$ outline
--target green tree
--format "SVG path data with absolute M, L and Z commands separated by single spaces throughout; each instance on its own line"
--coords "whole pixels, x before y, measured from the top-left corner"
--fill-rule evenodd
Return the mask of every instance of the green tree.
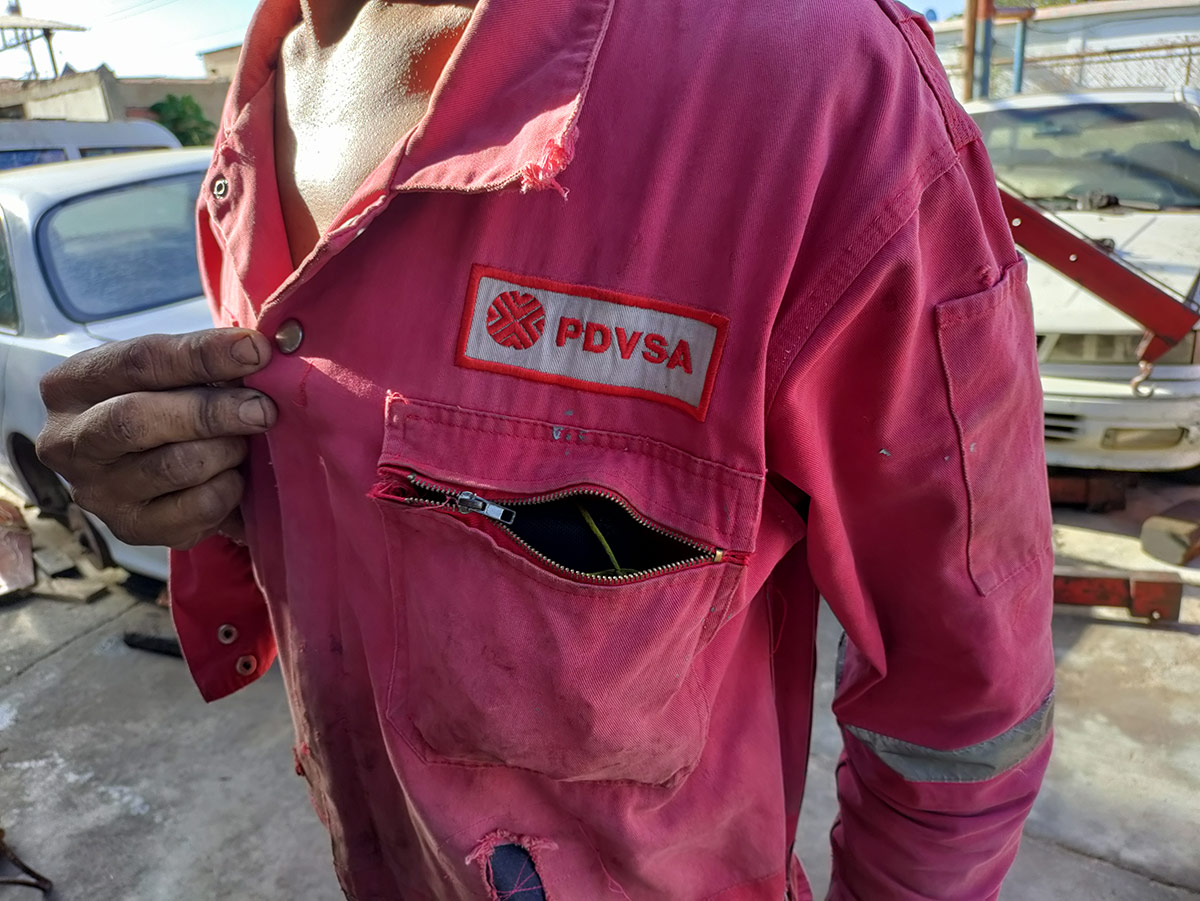
M 150 110 L 156 115 L 160 123 L 170 130 L 184 146 L 201 146 L 211 143 L 215 137 L 217 129 L 215 124 L 206 118 L 199 104 L 193 96 L 168 94 L 165 99 L 151 106 Z

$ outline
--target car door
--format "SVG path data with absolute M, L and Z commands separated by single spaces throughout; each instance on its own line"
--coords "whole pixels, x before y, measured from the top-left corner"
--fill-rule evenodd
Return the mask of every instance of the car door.
M 20 317 L 13 273 L 12 256 L 5 213 L 0 207 L 0 423 L 6 419 L 8 386 L 6 376 L 13 340 L 20 332 Z M 4 447 L 0 456 L 0 482 L 12 486 L 20 484 L 11 461 L 9 447 Z

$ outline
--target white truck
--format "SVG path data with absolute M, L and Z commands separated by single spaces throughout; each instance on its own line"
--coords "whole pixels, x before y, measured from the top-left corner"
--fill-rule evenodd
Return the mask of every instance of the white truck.
M 1192 89 L 1134 90 L 1020 96 L 998 101 L 976 101 L 966 107 L 982 130 L 999 181 L 1067 222 L 1181 298 L 1195 297 L 1200 281 L 1200 93 Z M 1030 278 L 1045 404 L 1046 454 L 1051 466 L 1134 471 L 1196 470 L 1200 465 L 1200 343 L 1195 332 L 1160 361 L 1149 384 L 1150 397 L 1134 396 L 1129 384 L 1136 375 L 1141 326 L 1049 267 L 1031 258 Z

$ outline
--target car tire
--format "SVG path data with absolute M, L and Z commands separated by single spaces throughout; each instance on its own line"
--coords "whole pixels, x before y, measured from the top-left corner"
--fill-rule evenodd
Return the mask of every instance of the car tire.
M 38 459 L 33 442 L 21 435 L 15 435 L 11 441 L 11 459 L 26 487 L 27 493 L 44 517 L 53 519 L 71 531 L 89 561 L 99 569 L 106 569 L 115 565 L 105 540 L 96 524 L 71 498 L 70 493 L 60 478 Z

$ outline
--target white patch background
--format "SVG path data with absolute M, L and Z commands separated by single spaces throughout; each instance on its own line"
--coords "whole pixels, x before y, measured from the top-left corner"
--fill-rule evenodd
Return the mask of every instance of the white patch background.
M 664 395 L 698 408 L 701 403 L 718 334 L 717 326 L 682 315 L 535 288 L 484 276 L 480 280 L 465 350 L 466 358 L 612 387 L 638 389 Z M 488 309 L 496 297 L 511 290 L 534 295 L 546 310 L 545 332 L 535 345 L 525 350 L 499 345 L 487 332 Z M 576 319 L 586 328 L 588 321 L 606 326 L 612 335 L 611 345 L 604 353 L 584 352 L 584 336 L 568 340 L 562 348 L 556 344 L 561 317 Z M 660 364 L 649 363 L 642 355 L 646 350 L 645 335 L 657 334 L 667 338 L 667 360 Z M 692 374 L 680 366 L 668 370 L 670 356 L 681 339 L 689 342 Z M 635 331 L 643 334 L 628 361 L 622 358 L 615 328 L 622 327 L 630 338 Z

